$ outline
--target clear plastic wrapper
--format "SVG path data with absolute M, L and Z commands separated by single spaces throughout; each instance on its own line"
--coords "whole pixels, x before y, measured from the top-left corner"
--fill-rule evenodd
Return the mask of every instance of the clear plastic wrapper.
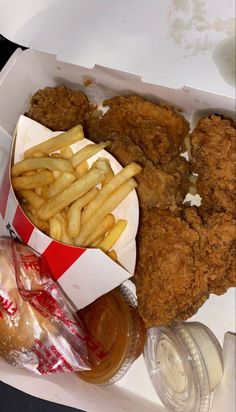
M 0 354 L 6 361 L 12 365 L 24 368 L 40 375 L 44 375 L 52 373 L 85 370 L 90 369 L 88 358 L 99 359 L 99 348 L 96 348 L 93 342 L 89 342 L 82 325 L 79 320 L 74 318 L 66 303 L 64 298 L 57 285 L 52 280 L 44 260 L 28 247 L 11 239 L 0 239 Z

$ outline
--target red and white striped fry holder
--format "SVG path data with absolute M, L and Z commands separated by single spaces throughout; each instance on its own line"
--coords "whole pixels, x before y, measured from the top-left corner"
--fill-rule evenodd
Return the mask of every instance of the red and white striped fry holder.
M 0 213 L 10 237 L 16 237 L 31 247 L 45 258 L 51 270 L 53 279 L 58 281 L 65 294 L 77 309 L 84 307 L 131 277 L 134 271 L 136 255 L 136 247 L 135 240 L 138 224 L 138 202 L 136 192 L 133 190 L 121 204 L 115 209 L 114 214 L 116 218 L 126 218 L 128 222 L 127 228 L 115 247 L 119 260 L 123 267 L 116 263 L 100 250 L 96 249 L 77 247 L 63 244 L 52 239 L 40 231 L 31 223 L 22 210 L 14 193 L 10 179 L 10 173 L 11 159 L 13 163 L 23 159 L 23 154 L 25 150 L 59 133 L 53 132 L 36 122 L 24 116 L 20 116 L 13 141 L 4 130 L 0 128 L 0 139 L 1 143 L 0 152 L 1 157 L 0 182 Z M 91 158 L 90 163 L 94 162 L 99 156 L 108 157 L 115 173 L 121 170 L 121 166 L 110 154 L 103 150 Z M 80 149 L 90 142 L 85 139 L 71 146 L 74 151 Z

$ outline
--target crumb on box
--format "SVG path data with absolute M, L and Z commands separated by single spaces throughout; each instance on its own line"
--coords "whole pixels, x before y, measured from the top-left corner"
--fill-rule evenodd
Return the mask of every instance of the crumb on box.
M 88 79 L 87 78 L 84 82 L 84 86 L 87 87 L 91 85 L 92 84 L 92 80 Z

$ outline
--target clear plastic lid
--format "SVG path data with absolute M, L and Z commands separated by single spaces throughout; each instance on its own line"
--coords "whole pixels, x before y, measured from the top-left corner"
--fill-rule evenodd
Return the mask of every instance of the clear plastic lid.
M 144 352 L 145 361 L 152 381 L 158 395 L 165 406 L 170 410 L 178 412 L 208 412 L 211 407 L 213 396 L 213 389 L 221 380 L 223 372 L 223 362 L 222 351 L 218 341 L 211 331 L 205 325 L 195 322 L 177 323 L 169 327 L 151 328 L 148 332 L 148 336 Z

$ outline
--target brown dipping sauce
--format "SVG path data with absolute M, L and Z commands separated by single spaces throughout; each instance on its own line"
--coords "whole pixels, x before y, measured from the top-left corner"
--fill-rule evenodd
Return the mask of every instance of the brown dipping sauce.
M 124 375 L 132 364 L 140 355 L 143 351 L 146 337 L 146 331 L 142 321 L 137 311 L 136 298 L 129 289 L 122 285 L 112 291 L 101 297 L 91 304 L 78 312 L 88 334 L 93 340 L 99 344 L 103 358 L 101 362 L 91 370 L 79 372 L 78 374 L 80 378 L 87 382 L 95 384 L 109 384 L 114 383 Z

